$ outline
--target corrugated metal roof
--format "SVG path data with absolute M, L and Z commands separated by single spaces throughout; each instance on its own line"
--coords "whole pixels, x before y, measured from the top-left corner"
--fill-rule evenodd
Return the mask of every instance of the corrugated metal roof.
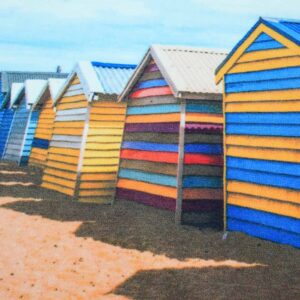
M 153 45 L 150 48 L 135 72 L 127 84 L 119 99 L 123 100 L 128 95 L 149 61 L 150 57 L 153 57 L 161 72 L 173 91 L 175 97 L 184 98 L 190 97 L 201 98 L 205 95 L 211 94 L 218 95 L 222 93 L 222 87 L 215 84 L 214 77 L 214 69 L 223 61 L 227 54 L 225 51 L 193 47 Z
M 8 93 L 10 89 L 13 82 L 23 82 L 28 79 L 45 79 L 43 80 L 50 78 L 65 78 L 69 75 L 67 73 L 47 72 L 30 72 L 10 71 L 2 71 L 1 73 L 2 85 L 2 92 L 4 93 Z
M 101 84 L 103 94 L 114 94 L 119 95 L 124 88 L 128 80 L 133 73 L 136 66 L 137 65 L 121 64 L 104 63 L 96 62 L 91 62 L 94 69 Z

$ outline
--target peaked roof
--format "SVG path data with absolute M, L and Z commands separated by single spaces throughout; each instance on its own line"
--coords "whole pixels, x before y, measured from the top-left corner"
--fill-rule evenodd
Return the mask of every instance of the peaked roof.
M 44 86 L 37 98 L 36 102 L 33 105 L 33 109 L 45 99 L 46 92 L 49 91 L 51 98 L 53 102 L 64 83 L 65 83 L 66 79 L 59 78 L 49 78 L 47 82 Z
M 142 74 L 145 68 L 152 58 L 154 59 L 165 80 L 168 82 L 173 92 L 175 97 L 182 98 L 186 98 L 191 97 L 200 99 L 209 95 L 214 95 L 218 97 L 222 92 L 221 86 L 217 86 L 214 81 L 214 70 L 220 63 L 226 57 L 227 53 L 217 50 L 207 49 L 192 47 L 174 46 L 152 45 L 147 52 L 139 65 L 127 84 L 120 97 L 120 101 L 124 100 L 128 95 Z
M 23 83 L 25 84 L 19 83 L 13 83 L 12 86 L 11 92 L 13 97 L 11 102 L 11 106 L 12 106 L 18 102 L 21 98 L 23 94 L 25 95 L 26 107 L 28 109 L 29 109 L 31 104 L 32 106 L 38 99 L 41 93 L 45 88 L 47 84 L 47 80 L 27 80 Z
M 65 83 L 55 98 L 55 102 L 62 96 L 70 84 L 70 83 L 76 75 L 78 76 L 83 88 L 83 90 L 88 100 L 95 94 L 99 96 L 103 96 L 107 98 L 113 99 L 117 99 L 117 96 L 120 94 L 128 80 L 134 71 L 136 65 L 126 64 L 120 64 L 110 63 L 81 61 L 77 63 L 73 70 L 68 77 Z
M 20 95 L 24 90 L 24 83 L 12 83 L 11 87 L 10 96 L 11 101 L 10 103 L 10 107 L 12 107 L 20 96 Z
M 300 46 L 300 20 L 285 19 L 271 18 L 266 18 L 260 17 L 258 21 L 254 25 L 238 43 L 234 47 L 222 63 L 216 69 L 215 73 L 218 74 L 221 69 L 230 59 L 239 48 L 256 29 L 259 25 L 263 24 L 268 27 L 285 37 L 293 42 L 297 45 Z M 299 49 L 300 52 L 300 47 Z
M 17 83 L 19 82 L 23 82 L 28 79 L 45 79 L 45 80 L 49 78 L 65 78 L 69 75 L 67 73 L 47 72 L 31 72 L 11 71 L 2 71 L 1 74 L 1 82 L 2 80 L 1 92 L 6 93 L 10 91 L 11 86 L 13 82 Z

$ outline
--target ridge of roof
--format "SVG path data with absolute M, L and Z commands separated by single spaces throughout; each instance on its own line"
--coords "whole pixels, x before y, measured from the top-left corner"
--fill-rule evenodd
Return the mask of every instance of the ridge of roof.
M 137 65 L 133 64 L 129 64 L 115 63 L 101 62 L 95 61 L 91 61 L 92 66 L 96 67 L 111 68 L 117 68 L 132 69 L 136 68 Z

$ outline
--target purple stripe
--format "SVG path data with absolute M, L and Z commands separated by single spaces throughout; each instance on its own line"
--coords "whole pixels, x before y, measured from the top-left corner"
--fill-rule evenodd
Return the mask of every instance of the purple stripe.
M 189 201 L 185 200 L 183 201 L 182 210 L 184 212 L 210 212 L 215 211 L 222 212 L 223 208 L 223 201 L 217 200 L 193 200 Z
M 186 123 L 185 127 L 185 131 L 188 133 L 210 133 L 212 134 L 217 133 L 222 134 L 223 132 L 223 126 L 221 125 L 208 124 L 190 123 Z
M 179 123 L 127 123 L 125 126 L 125 132 L 152 132 L 171 133 L 178 133 L 179 131 Z
M 168 210 L 175 211 L 176 204 L 176 200 L 171 198 L 146 193 L 137 191 L 120 188 L 117 188 L 116 197 L 120 200 L 125 200 L 137 202 L 146 205 Z
M 147 66 L 145 70 L 145 72 L 154 72 L 159 71 L 159 69 L 157 65 L 155 64 L 151 64 Z

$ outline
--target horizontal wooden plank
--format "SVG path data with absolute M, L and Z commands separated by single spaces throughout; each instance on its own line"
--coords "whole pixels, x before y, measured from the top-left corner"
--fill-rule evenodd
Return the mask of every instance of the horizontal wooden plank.
M 87 108 L 73 108 L 75 109 L 64 110 L 60 110 L 56 111 L 56 117 L 59 116 L 61 116 L 82 115 L 86 114 L 87 110 Z
M 290 202 L 300 204 L 300 192 L 296 190 L 293 190 L 282 188 L 256 184 L 248 182 L 244 182 L 231 180 L 228 180 L 226 184 L 226 188 L 228 192 L 237 193 L 272 199 L 280 201 Z
M 230 156 L 241 157 L 259 159 L 263 159 L 268 158 L 269 160 L 282 161 L 297 163 L 300 163 L 300 151 L 288 150 L 266 149 L 259 148 L 232 146 L 227 146 L 226 149 L 226 155 Z
M 74 190 L 72 189 L 67 188 L 53 184 L 47 182 L 43 182 L 41 186 L 44 188 L 45 188 L 57 191 L 70 196 L 73 196 L 74 192 Z
M 102 204 L 111 204 L 113 202 L 114 198 L 114 196 L 87 196 L 89 197 L 83 196 L 79 196 L 78 198 L 78 202 L 87 203 L 91 203 Z
M 222 177 L 223 175 L 223 167 L 221 166 L 202 165 L 196 164 L 195 165 L 191 164 L 189 165 L 185 164 L 184 167 L 183 174 L 186 175 L 202 175 L 213 176 Z
M 90 158 L 118 158 L 119 156 L 120 151 L 118 149 L 117 151 L 103 150 L 100 147 L 99 151 L 97 151 L 85 150 L 84 155 L 84 160 Z
M 113 197 L 115 193 L 115 190 L 113 189 L 103 189 L 101 190 L 80 190 L 79 192 L 79 196 L 109 196 Z
M 169 122 L 165 123 L 139 123 L 125 124 L 125 132 L 150 132 L 169 133 L 179 133 L 179 122 Z
M 92 104 L 91 108 L 91 112 L 93 112 L 94 108 L 98 108 L 107 107 L 114 108 L 126 107 L 126 103 L 124 102 L 107 101 L 93 101 Z
M 43 181 L 46 182 L 54 184 L 58 184 L 58 185 L 73 189 L 75 188 L 76 182 L 77 181 L 68 180 L 57 177 L 56 177 L 49 175 L 45 174 L 43 177 Z
M 123 129 L 124 127 L 124 122 L 120 122 L 106 121 L 100 121 L 102 122 L 94 121 L 90 121 L 89 123 L 89 127 L 90 129 L 103 128 L 119 128 Z
M 127 189 L 139 191 L 148 193 L 156 195 L 168 197 L 176 199 L 177 195 L 177 189 L 173 187 L 163 186 L 155 184 L 152 184 L 144 182 L 134 180 L 124 179 L 119 179 L 117 185 L 117 187 Z
M 211 199 L 214 200 L 222 200 L 223 198 L 223 191 L 222 189 L 208 188 L 184 188 L 183 191 L 183 199 L 186 200 L 198 200 L 202 199 L 207 200 Z
M 70 128 L 83 128 L 84 126 L 84 122 L 82 121 L 72 120 L 74 121 L 66 122 L 55 122 L 54 125 L 54 129 L 63 128 L 69 129 Z
M 221 155 L 216 155 L 198 154 L 185 154 L 184 157 L 184 163 L 188 165 L 190 164 L 211 165 L 222 166 L 223 164 L 223 156 Z
M 286 137 L 276 137 L 254 136 L 232 135 L 226 135 L 226 136 L 225 140 L 227 145 L 244 146 L 255 147 L 270 148 L 289 149 L 300 150 L 300 139 L 298 138 Z
M 166 133 L 146 132 L 142 132 L 144 133 L 138 132 L 133 133 L 127 132 L 126 132 L 124 136 L 124 141 L 144 141 L 162 143 L 174 143 L 172 144 L 178 143 L 179 138 L 178 134 L 170 133 Z
M 108 136 L 113 135 L 122 136 L 123 134 L 123 128 L 90 128 L 88 132 L 89 137 L 90 136 L 97 135 L 105 136 L 104 135 Z
M 64 155 L 79 157 L 80 152 L 81 151 L 76 149 L 62 148 L 50 147 L 49 149 L 49 153 Z
M 193 113 L 187 113 L 186 116 L 186 122 L 195 122 L 206 123 L 210 123 L 223 124 L 223 115 L 219 114 L 211 114 Z
M 87 136 L 87 143 L 97 142 L 100 143 L 121 143 L 122 139 L 122 135 L 115 136 L 109 135 L 100 135 L 90 136 L 91 135 Z
M 53 130 L 53 134 L 58 135 L 70 135 L 79 136 L 83 134 L 83 128 L 54 128 Z
M 57 110 L 65 110 L 79 108 L 84 108 L 88 106 L 86 105 L 88 105 L 86 101 L 81 101 L 79 102 L 58 104 L 57 106 Z
M 118 165 L 119 161 L 119 159 L 118 154 L 116 157 L 112 157 L 96 158 L 84 158 L 83 163 L 85 167 L 88 166 L 109 166 Z
M 168 87 L 158 87 L 156 88 L 149 88 L 138 90 L 130 94 L 129 97 L 133 99 L 137 98 L 148 97 L 164 95 L 171 95 L 173 94 L 170 88 Z
M 47 163 L 47 167 L 63 170 L 77 172 L 77 165 L 74 165 L 62 163 L 57 162 L 48 160 Z
M 121 143 L 105 143 L 91 142 L 87 142 L 85 146 L 86 151 L 89 150 L 120 150 L 121 147 Z
M 126 112 L 126 107 L 122 106 L 118 107 L 93 107 L 91 111 L 92 114 L 109 115 L 124 115 Z
M 82 189 L 114 189 L 116 186 L 116 181 L 102 181 L 100 182 L 81 182 L 79 188 Z
M 117 180 L 117 176 L 116 172 L 112 172 L 114 173 L 82 173 L 80 179 L 81 182 L 85 182 L 102 181 L 115 181 Z
M 95 114 L 91 113 L 90 117 L 90 121 L 113 121 L 124 122 L 126 117 L 126 115 L 125 114 L 121 115 L 105 115 Z
M 45 174 L 52 175 L 56 177 L 64 178 L 66 179 L 75 181 L 77 177 L 77 173 L 75 172 L 69 172 L 67 171 L 50 168 L 51 167 L 47 166 L 44 171 Z
M 296 218 L 300 219 L 300 206 L 298 205 L 282 202 L 272 201 L 274 200 L 242 195 L 229 193 L 227 197 L 227 203 L 229 204 L 236 205 L 249 208 L 268 212 L 277 214 Z
M 70 164 L 77 165 L 78 161 L 79 161 L 79 157 L 77 157 L 66 155 L 61 155 L 49 153 L 48 156 L 48 160 L 60 162 L 64 162 Z
M 83 165 L 81 171 L 83 173 L 102 173 L 100 172 L 106 173 L 117 172 L 118 170 L 118 164 L 115 163 L 114 165 L 105 165 L 102 163 L 98 165 L 95 165 L 89 166 Z
M 132 106 L 128 107 L 127 111 L 127 115 L 136 115 L 163 114 L 176 113 L 180 112 L 180 108 L 179 104 L 159 104 L 161 105 L 156 105 L 140 106 L 134 107 Z
M 167 95 L 165 96 L 159 96 L 146 98 L 132 99 L 128 102 L 128 107 L 135 106 L 143 106 L 152 105 L 171 104 L 179 104 L 180 102 L 179 100 L 175 98 L 171 95 Z

